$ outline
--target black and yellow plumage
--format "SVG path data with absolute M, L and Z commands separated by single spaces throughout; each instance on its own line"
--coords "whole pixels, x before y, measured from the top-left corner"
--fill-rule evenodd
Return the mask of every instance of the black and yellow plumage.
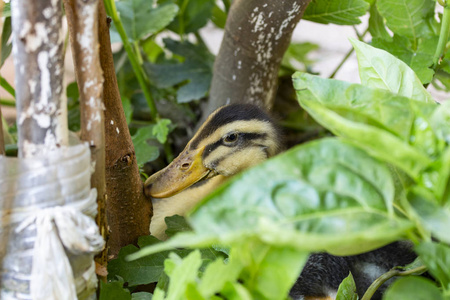
M 148 178 L 145 184 L 145 191 L 147 195 L 153 198 L 153 207 L 154 215 L 151 222 L 151 234 L 159 238 L 165 239 L 165 227 L 164 217 L 177 214 L 183 215 L 192 208 L 203 198 L 228 178 L 279 153 L 281 149 L 281 132 L 268 115 L 264 111 L 253 105 L 246 105 L 240 104 L 221 107 L 212 113 L 180 154 L 169 166 Z
M 154 215 L 151 222 L 150 233 L 161 239 L 165 239 L 165 217 L 175 215 L 184 215 L 209 193 L 215 189 L 228 178 L 277 154 L 283 149 L 282 144 L 281 131 L 266 112 L 253 105 L 235 104 L 222 107 L 211 114 L 182 152 L 169 166 L 153 175 L 145 181 L 145 193 L 152 198 Z M 373 280 L 394 266 L 409 264 L 415 257 L 410 244 L 406 242 L 398 242 L 368 253 L 349 257 L 338 257 L 323 253 L 312 254 L 290 294 L 295 299 L 332 299 L 336 292 L 341 281 L 352 271 L 360 296 L 365 291 Z M 373 299 L 380 299 L 382 294 L 378 293 Z

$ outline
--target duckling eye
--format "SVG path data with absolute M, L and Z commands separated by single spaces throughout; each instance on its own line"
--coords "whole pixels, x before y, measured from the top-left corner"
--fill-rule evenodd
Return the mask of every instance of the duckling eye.
M 232 143 L 236 142 L 238 138 L 238 134 L 236 133 L 231 133 L 224 137 L 224 139 L 223 139 L 225 143 Z

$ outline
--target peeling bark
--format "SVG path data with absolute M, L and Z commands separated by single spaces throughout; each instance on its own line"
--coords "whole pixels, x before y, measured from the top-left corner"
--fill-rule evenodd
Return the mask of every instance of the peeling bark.
M 110 253 L 114 258 L 122 247 L 129 244 L 136 244 L 139 236 L 149 235 L 149 226 L 152 213 L 150 200 L 146 199 L 143 193 L 143 187 L 133 145 L 124 114 L 117 82 L 111 48 L 109 32 L 109 22 L 107 18 L 103 1 L 99 1 L 99 26 L 100 60 L 105 79 L 104 86 L 105 122 L 106 156 L 106 187 L 108 198 L 106 207 L 110 234 L 108 242 Z
M 80 96 L 81 134 L 81 140 L 88 142 L 90 146 L 91 154 L 91 161 L 94 172 L 91 178 L 91 187 L 96 188 L 98 193 L 97 197 L 98 211 L 96 221 L 102 236 L 107 241 L 106 198 L 105 171 L 105 143 L 104 120 L 103 89 L 103 74 L 100 63 L 98 36 L 98 0 L 64 0 L 64 5 L 67 18 L 76 77 Z M 107 264 L 107 248 L 96 257 L 96 262 L 104 268 Z
M 46 153 L 62 145 L 67 145 L 68 140 L 67 121 L 67 111 L 66 104 L 61 96 L 63 89 L 63 65 L 62 54 L 64 37 L 62 33 L 62 10 L 60 1 L 50 0 L 31 1 L 23 0 L 15 0 L 10 2 L 12 7 L 13 47 L 15 71 L 16 75 L 15 80 L 16 86 L 22 87 L 16 90 L 18 139 L 19 157 L 31 157 Z
M 215 61 L 209 101 L 204 113 L 204 118 L 220 106 L 231 103 L 249 103 L 256 104 L 269 110 L 273 107 L 277 86 L 278 70 L 283 56 L 290 42 L 293 30 L 301 18 L 307 6 L 311 0 L 290 0 L 280 1 L 258 0 L 234 0 L 226 24 L 224 36 L 219 53 Z

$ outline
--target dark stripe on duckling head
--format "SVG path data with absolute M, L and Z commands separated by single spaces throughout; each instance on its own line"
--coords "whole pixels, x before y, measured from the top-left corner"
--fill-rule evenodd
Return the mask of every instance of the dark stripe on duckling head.
M 264 133 L 236 133 L 238 136 L 238 140 L 233 144 L 228 144 L 224 142 L 222 138 L 215 142 L 206 146 L 204 151 L 203 154 L 203 159 L 204 159 L 208 156 L 216 149 L 220 146 L 231 147 L 242 148 L 248 145 L 251 140 L 262 139 L 266 138 L 268 134 Z
M 202 140 L 209 136 L 218 128 L 226 124 L 232 123 L 233 121 L 258 120 L 272 122 L 271 118 L 267 114 L 265 111 L 255 105 L 249 104 L 231 104 L 218 109 L 218 110 L 196 136 L 191 142 L 190 149 L 195 149 L 199 144 Z

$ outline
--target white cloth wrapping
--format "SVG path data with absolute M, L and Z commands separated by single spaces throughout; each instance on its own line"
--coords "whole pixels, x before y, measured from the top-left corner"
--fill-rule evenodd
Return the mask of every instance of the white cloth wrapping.
M 1 299 L 70 300 L 91 298 L 95 293 L 97 282 L 93 257 L 104 247 L 104 242 L 93 219 L 97 211 L 97 193 L 95 189 L 90 189 L 90 153 L 87 144 L 64 148 L 43 160 L 34 159 L 26 161 L 15 159 L 0 157 L 0 174 L 7 177 L 0 176 L 0 202 L 2 206 L 2 221 L 1 234 L 10 236 L 8 246 L 0 252 L 0 259 L 3 258 L 2 273 Z

